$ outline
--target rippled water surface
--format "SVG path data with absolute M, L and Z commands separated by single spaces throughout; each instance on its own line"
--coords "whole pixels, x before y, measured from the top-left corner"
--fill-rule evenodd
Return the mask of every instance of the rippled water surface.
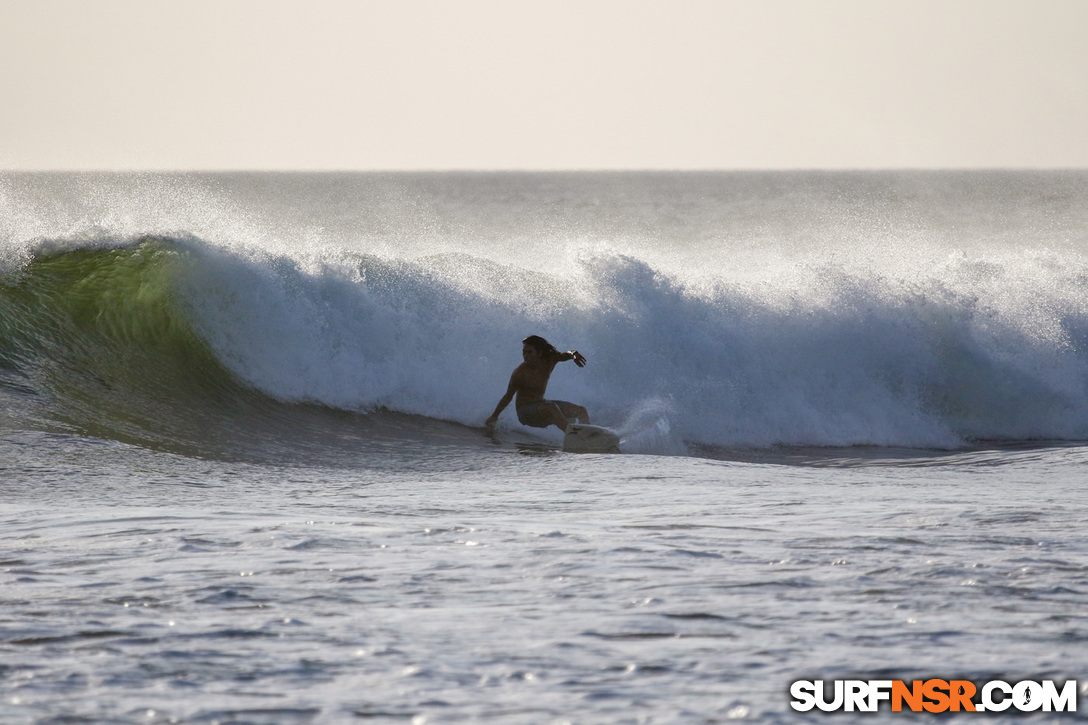
M 879 677 L 1075 678 L 1087 662 L 1088 512 L 1080 492 L 1086 449 L 1071 447 L 943 455 L 939 466 L 873 462 L 818 467 L 654 456 L 582 456 L 486 445 L 418 473 L 407 455 L 399 473 L 200 461 L 74 437 L 10 436 L 3 443 L 7 495 L 0 512 L 0 654 L 4 723 L 74 718 L 98 722 L 326 722 L 363 721 L 625 722 L 802 721 L 788 706 L 788 683 L 799 678 Z M 57 456 L 18 458 L 49 443 Z
M 0 725 L 83 723 L 610 723 L 812 722 L 790 707 L 790 682 L 800 679 L 1088 680 L 1088 171 L 1044 172 L 353 174 L 0 174 Z M 547 395 L 587 406 L 595 422 L 620 430 L 624 455 L 565 455 L 560 432 L 527 430 L 507 408 L 490 438 L 481 427 L 503 393 L 529 333 L 585 354 L 590 364 L 556 368 Z M 836 722 L 910 719 L 889 713 L 826 715 Z M 950 718 L 1019 722 L 1011 712 Z

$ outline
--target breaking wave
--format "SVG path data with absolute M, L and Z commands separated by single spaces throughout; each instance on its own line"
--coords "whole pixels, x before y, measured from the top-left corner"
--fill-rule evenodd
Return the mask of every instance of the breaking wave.
M 673 433 L 689 443 L 728 447 L 867 445 L 952 448 L 978 441 L 1086 440 L 1088 431 L 1088 264 L 1056 253 L 1012 252 L 982 260 L 957 255 L 920 267 L 855 265 L 828 259 L 743 281 L 704 274 L 687 279 L 634 256 L 607 254 L 583 257 L 569 274 L 539 272 L 465 253 L 399 258 L 341 250 L 290 254 L 219 246 L 189 235 L 41 242 L 22 265 L 0 279 L 0 380 L 10 400 L 7 417 L 67 424 L 97 435 L 125 440 L 173 440 L 185 451 L 206 445 L 216 419 L 271 415 L 282 406 L 311 405 L 358 414 L 384 411 L 479 426 L 504 390 L 509 371 L 519 362 L 521 337 L 541 333 L 562 349 L 578 348 L 590 359 L 587 369 L 557 368 L 548 394 L 585 403 L 599 423 L 621 426 L 651 409 L 668 415 Z

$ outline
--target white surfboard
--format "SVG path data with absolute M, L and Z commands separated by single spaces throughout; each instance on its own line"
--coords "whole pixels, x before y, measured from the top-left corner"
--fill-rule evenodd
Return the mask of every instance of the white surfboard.
M 616 432 L 606 427 L 584 424 L 569 424 L 564 437 L 563 450 L 567 452 L 590 453 L 620 453 L 619 447 L 620 437 Z

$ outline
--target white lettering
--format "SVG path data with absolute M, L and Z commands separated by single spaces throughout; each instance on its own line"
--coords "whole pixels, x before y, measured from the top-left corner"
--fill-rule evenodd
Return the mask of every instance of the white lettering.
M 1060 694 L 1052 680 L 1045 680 L 1042 684 L 1044 695 L 1044 711 L 1051 711 L 1052 705 L 1057 712 L 1077 712 L 1077 684 L 1075 680 L 1069 680 L 1063 686 Z
M 1054 680 L 1023 680 L 1011 685 L 1005 681 L 993 680 L 984 684 L 979 692 L 979 702 L 973 703 L 966 698 L 966 691 L 974 691 L 974 685 L 968 681 L 954 680 L 942 689 L 942 680 L 927 680 L 923 690 L 930 701 L 915 700 L 909 689 L 902 689 L 894 700 L 898 708 L 905 702 L 914 710 L 926 709 L 932 712 L 943 712 L 947 710 L 973 709 L 979 712 L 1004 712 L 1014 705 L 1016 710 L 1027 712 L 1043 711 L 1077 712 L 1078 686 L 1076 680 L 1067 680 L 1059 687 Z M 907 683 L 889 680 L 833 680 L 829 700 L 825 680 L 797 680 L 790 685 L 791 707 L 796 711 L 807 712 L 815 708 L 825 712 L 844 710 L 848 712 L 878 712 L 882 702 L 892 702 L 894 690 Z M 935 700 L 930 688 L 939 696 Z
M 856 709 L 859 711 L 869 711 L 868 704 L 868 695 L 869 687 L 867 681 L 857 680 L 847 680 L 845 684 L 845 710 L 851 712 Z
M 1013 688 L 1013 693 L 1012 697 L 1014 705 L 1021 711 L 1028 712 L 1038 710 L 1043 704 L 1042 699 L 1043 691 L 1042 686 L 1033 681 L 1027 680 L 1017 683 Z
M 806 712 L 812 709 L 816 705 L 815 690 L 815 684 L 811 681 L 798 680 L 791 685 L 790 692 L 793 699 L 790 706 L 797 711 Z
M 816 687 L 816 704 L 819 709 L 826 712 L 832 712 L 842 707 L 844 699 L 844 685 L 843 681 L 839 680 L 834 681 L 834 698 L 831 702 L 827 702 L 824 698 L 825 693 L 824 684 L 822 680 L 815 681 Z
M 879 710 L 879 702 L 883 700 L 890 700 L 892 684 L 892 680 L 869 680 L 870 688 L 868 702 L 868 711 L 873 712 Z
M 1011 695 L 1013 691 L 1012 687 L 1002 680 L 989 681 L 982 689 L 981 694 L 982 703 L 984 706 L 984 711 L 1005 711 L 1012 703 Z M 995 689 L 1003 693 L 1003 698 L 999 701 L 993 701 L 992 694 Z

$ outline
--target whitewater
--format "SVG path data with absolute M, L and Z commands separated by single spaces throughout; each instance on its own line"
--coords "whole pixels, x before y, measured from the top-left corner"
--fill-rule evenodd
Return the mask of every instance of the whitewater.
M 790 706 L 789 683 L 799 679 L 1083 679 L 1088 556 L 1083 495 L 1088 435 L 1088 172 L 961 172 L 0 174 L 0 722 L 693 722 L 805 722 Z M 483 430 L 530 333 L 586 355 L 587 367 L 557 367 L 548 395 L 577 402 L 622 435 L 621 455 L 563 454 L 560 432 L 522 427 L 508 408 L 494 434 Z

